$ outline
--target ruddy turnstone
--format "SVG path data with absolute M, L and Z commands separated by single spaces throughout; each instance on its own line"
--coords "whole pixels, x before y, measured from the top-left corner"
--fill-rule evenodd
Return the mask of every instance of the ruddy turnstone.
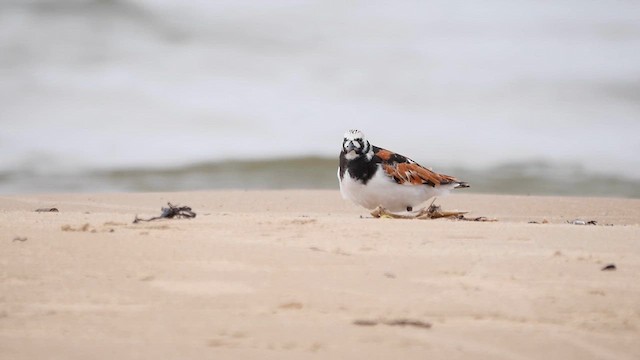
M 411 212 L 417 206 L 434 197 L 447 194 L 452 189 L 469 187 L 469 185 L 451 176 L 437 173 L 404 156 L 370 144 L 365 138 L 363 132 L 356 130 L 350 130 L 345 133 L 339 160 L 338 176 L 342 197 L 368 209 L 373 209 L 380 206 L 394 212 L 407 211 Z

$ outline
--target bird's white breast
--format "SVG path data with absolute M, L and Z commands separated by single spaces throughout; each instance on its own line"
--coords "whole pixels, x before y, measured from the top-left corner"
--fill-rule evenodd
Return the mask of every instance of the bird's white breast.
M 427 185 L 399 184 L 385 174 L 379 167 L 373 177 L 365 184 L 358 180 L 352 178 L 347 170 L 343 178 L 340 183 L 340 188 L 342 196 L 368 209 L 373 209 L 380 205 L 391 211 L 406 211 L 407 207 L 416 207 L 432 197 L 439 195 L 449 190 L 444 188 L 434 188 Z

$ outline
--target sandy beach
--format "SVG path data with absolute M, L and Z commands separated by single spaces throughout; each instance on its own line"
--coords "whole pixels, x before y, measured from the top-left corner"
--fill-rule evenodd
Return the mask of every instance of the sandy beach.
M 373 219 L 367 211 L 341 199 L 338 191 L 224 191 L 169 193 L 16 195 L 0 197 L 0 359 L 526 359 L 639 359 L 640 351 L 640 200 L 456 194 L 437 201 L 444 208 L 470 211 L 468 217 L 496 218 L 497 222 Z M 156 217 L 167 202 L 193 207 L 196 219 L 173 219 L 133 224 L 134 217 Z M 568 225 L 567 220 L 596 220 L 598 225 Z M 36 208 L 54 208 L 59 212 L 35 212 Z M 602 271 L 608 264 L 615 264 L 616 270 Z

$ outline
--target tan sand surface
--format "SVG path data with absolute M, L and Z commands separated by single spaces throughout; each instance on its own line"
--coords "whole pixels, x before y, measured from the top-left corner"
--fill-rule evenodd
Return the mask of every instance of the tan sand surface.
M 134 194 L 17 195 L 0 197 L 0 359 L 489 359 L 640 359 L 640 200 L 593 198 L 568 198 L 456 194 L 438 201 L 445 209 L 471 210 L 470 216 L 497 218 L 498 222 L 374 219 L 366 211 L 341 199 L 337 191 L 301 191 L 230 191 Z M 192 206 L 197 218 L 131 224 L 135 216 L 155 217 L 167 202 Z M 565 223 L 576 218 L 599 221 L 597 226 L 580 226 Z M 36 213 L 34 209 L 55 206 L 60 212 Z M 616 264 L 616 271 L 600 271 L 609 263 Z

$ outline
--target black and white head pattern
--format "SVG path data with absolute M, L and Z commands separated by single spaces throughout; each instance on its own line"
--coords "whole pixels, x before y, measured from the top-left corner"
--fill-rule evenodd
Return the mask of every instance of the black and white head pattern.
M 344 134 L 343 147 L 343 152 L 347 160 L 351 160 L 364 155 L 368 155 L 371 151 L 371 145 L 366 139 L 361 131 L 357 130 L 349 130 Z

